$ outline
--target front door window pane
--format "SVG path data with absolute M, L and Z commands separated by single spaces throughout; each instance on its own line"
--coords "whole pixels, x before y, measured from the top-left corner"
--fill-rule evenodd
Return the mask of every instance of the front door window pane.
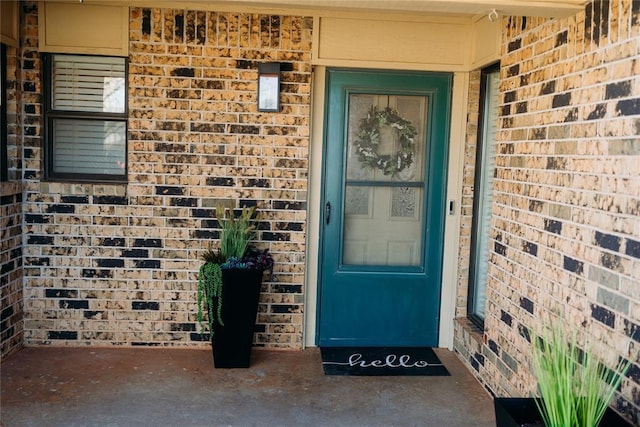
M 427 99 L 423 96 L 408 96 L 361 94 L 350 94 L 347 130 L 347 163 L 344 196 L 343 265 L 420 266 L 422 257 L 423 223 L 425 146 Z

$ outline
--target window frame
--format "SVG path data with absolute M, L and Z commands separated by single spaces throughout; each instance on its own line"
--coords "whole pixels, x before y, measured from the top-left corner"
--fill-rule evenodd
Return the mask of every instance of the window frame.
M 3 42 L 0 46 L 0 182 L 8 181 L 8 128 L 7 105 L 7 47 Z
M 43 114 L 44 134 L 45 141 L 44 148 L 44 181 L 53 181 L 84 182 L 95 183 L 126 183 L 128 179 L 128 118 L 129 114 L 128 103 L 128 86 L 129 62 L 128 58 L 111 55 L 89 55 L 58 53 L 42 53 L 43 70 L 44 108 Z M 106 57 L 122 58 L 124 62 L 125 91 L 124 96 L 124 111 L 120 113 L 67 110 L 57 110 L 53 108 L 53 58 L 57 55 L 67 55 L 91 57 Z M 53 136 L 54 122 L 58 119 L 123 122 L 125 126 L 125 164 L 123 173 L 118 175 L 106 174 L 94 174 L 59 172 L 54 171 L 54 145 Z
M 487 146 L 484 136 L 488 120 L 487 114 L 488 100 L 488 78 L 491 74 L 500 72 L 500 63 L 498 62 L 481 69 L 481 76 L 479 100 L 479 110 L 477 132 L 476 154 L 474 176 L 474 195 L 472 215 L 471 242 L 469 263 L 467 313 L 469 320 L 479 328 L 484 329 L 484 322 L 485 316 L 478 313 L 475 308 L 475 304 L 478 297 L 477 286 L 483 286 L 486 292 L 487 283 L 479 284 L 478 272 L 476 270 L 477 261 L 480 253 L 478 238 L 480 232 L 479 227 L 481 226 L 479 223 L 480 198 L 477 193 L 478 187 L 482 180 L 484 174 L 488 172 L 493 175 L 494 171 L 486 171 L 484 165 L 484 156 Z

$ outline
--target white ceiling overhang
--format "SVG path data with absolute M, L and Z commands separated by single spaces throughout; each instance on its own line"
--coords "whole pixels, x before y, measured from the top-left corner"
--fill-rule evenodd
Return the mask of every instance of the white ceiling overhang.
M 494 10 L 500 15 L 552 17 L 563 17 L 573 15 L 583 9 L 588 0 L 386 0 L 382 1 L 378 0 L 221 0 L 215 1 L 195 0 L 124 0 L 73 0 L 77 2 L 91 4 L 106 3 L 150 7 L 191 8 L 210 10 L 232 11 L 236 9 L 260 12 L 303 12 L 309 15 L 323 15 L 341 13 L 378 13 L 424 15 L 459 15 L 474 16 L 487 14 Z

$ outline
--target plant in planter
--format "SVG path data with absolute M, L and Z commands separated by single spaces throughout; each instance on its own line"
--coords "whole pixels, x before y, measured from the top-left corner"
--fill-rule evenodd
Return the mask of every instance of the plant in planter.
M 208 319 L 208 328 L 211 336 L 215 367 L 228 368 L 249 367 L 252 343 L 263 273 L 267 270 L 272 271 L 273 259 L 268 250 L 260 251 L 250 245 L 255 235 L 256 225 L 260 218 L 255 211 L 255 207 L 243 207 L 238 218 L 234 214 L 233 208 L 216 207 L 216 216 L 221 228 L 219 248 L 207 250 L 202 256 L 204 264 L 199 268 L 197 302 L 198 309 L 197 318 L 202 330 L 206 311 Z
M 575 331 L 570 338 L 560 325 L 555 325 L 547 336 L 535 338 L 532 347 L 534 372 L 537 378 L 540 398 L 495 398 L 496 422 L 498 427 L 511 426 L 585 427 L 629 425 L 618 414 L 607 408 L 631 363 L 623 360 L 612 370 L 606 367 L 598 361 L 590 347 L 586 347 L 584 351 L 578 345 Z

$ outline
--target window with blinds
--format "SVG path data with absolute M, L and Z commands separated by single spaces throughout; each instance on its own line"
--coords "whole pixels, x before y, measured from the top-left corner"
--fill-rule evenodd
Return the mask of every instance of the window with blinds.
M 46 175 L 48 179 L 56 180 L 91 181 L 125 181 L 127 169 L 126 156 L 127 137 L 126 76 L 126 58 L 95 56 L 49 54 L 44 57 L 45 66 L 46 126 L 47 150 Z
M 478 139 L 476 153 L 473 217 L 469 285 L 468 317 L 479 326 L 483 328 L 485 316 L 487 275 L 490 239 L 490 226 L 492 206 L 492 195 L 493 179 L 495 168 L 495 154 L 496 136 L 498 121 L 499 63 L 482 71 L 480 101 L 480 122 L 478 128 Z

